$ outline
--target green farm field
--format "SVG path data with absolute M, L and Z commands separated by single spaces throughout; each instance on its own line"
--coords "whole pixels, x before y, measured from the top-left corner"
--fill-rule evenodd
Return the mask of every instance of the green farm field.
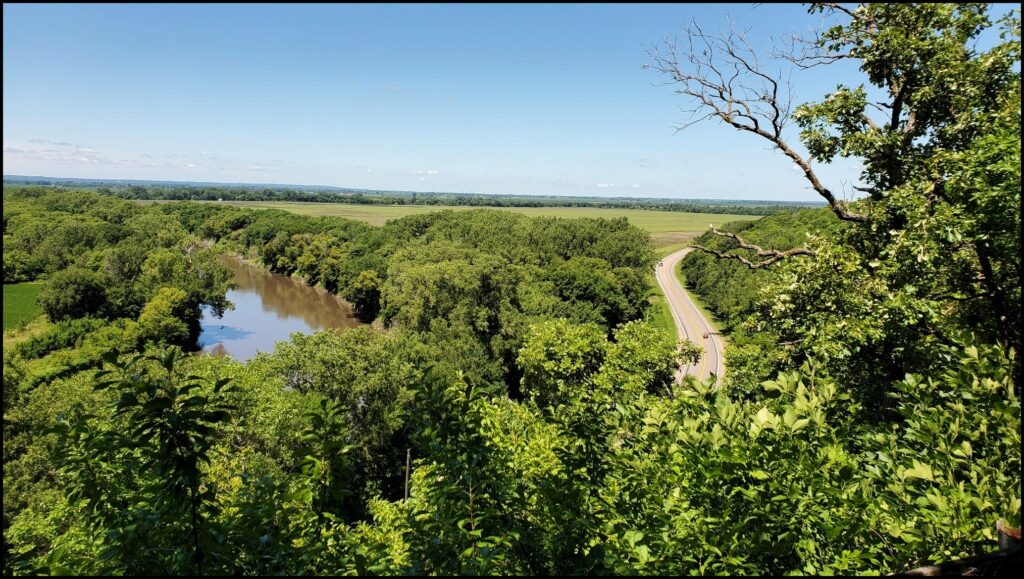
M 532 216 L 543 216 L 573 218 L 583 217 L 604 218 L 626 217 L 634 224 L 650 232 L 656 247 L 660 248 L 689 241 L 705 231 L 710 223 L 719 226 L 729 221 L 757 219 L 761 216 L 691 213 L 629 209 L 570 207 L 486 207 L 492 209 L 517 212 Z M 375 225 L 381 225 L 390 220 L 413 214 L 439 211 L 447 209 L 465 210 L 474 208 L 465 206 L 397 205 L 371 205 L 254 201 L 225 201 L 217 203 L 242 207 L 279 209 L 307 215 L 324 216 L 336 216 L 359 220 Z
M 42 311 L 35 302 L 36 298 L 43 287 L 43 284 L 35 282 L 14 284 L 3 284 L 3 326 L 5 331 L 19 326 L 23 323 L 39 315 Z

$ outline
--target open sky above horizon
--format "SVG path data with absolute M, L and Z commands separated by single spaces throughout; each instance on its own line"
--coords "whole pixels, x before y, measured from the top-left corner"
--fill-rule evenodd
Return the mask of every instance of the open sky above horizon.
M 373 189 L 489 193 L 819 201 L 790 161 L 759 139 L 711 120 L 676 134 L 686 101 L 644 64 L 654 62 L 644 51 L 664 41 L 692 19 L 711 31 L 728 28 L 728 16 L 760 47 L 776 36 L 820 28 L 824 19 L 799 5 L 607 5 L 49 5 L 3 5 L 3 173 L 63 177 L 311 184 Z M 794 73 L 795 103 L 817 100 L 840 83 L 860 84 L 862 76 L 846 63 Z M 855 161 L 841 160 L 819 172 L 837 192 L 856 181 L 861 167 Z

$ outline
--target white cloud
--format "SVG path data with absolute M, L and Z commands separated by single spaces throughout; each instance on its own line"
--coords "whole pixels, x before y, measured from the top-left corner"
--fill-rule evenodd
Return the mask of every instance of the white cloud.
M 4 155 L 17 155 L 25 160 L 47 161 L 54 163 L 70 165 L 95 164 L 118 165 L 122 162 L 108 158 L 91 148 L 64 142 L 55 142 L 43 139 L 30 139 L 25 142 L 37 145 L 48 145 L 44 147 L 28 147 L 4 146 Z
M 618 185 L 606 183 L 599 183 L 595 185 L 599 188 L 616 188 L 617 186 Z
M 195 168 L 198 166 L 192 163 L 188 163 L 187 166 L 189 168 Z

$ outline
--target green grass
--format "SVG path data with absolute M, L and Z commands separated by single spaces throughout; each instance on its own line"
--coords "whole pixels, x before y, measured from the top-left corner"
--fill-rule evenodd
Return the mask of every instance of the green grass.
M 657 282 L 656 276 L 652 273 L 649 278 L 653 288 L 650 294 L 650 301 L 651 305 L 647 313 L 646 322 L 665 331 L 678 340 L 678 331 L 674 319 L 660 287 Z M 688 246 L 691 241 L 685 241 L 655 247 L 659 260 Z M 714 319 L 697 299 L 693 298 L 701 310 L 710 321 Z M 677 272 L 681 282 L 683 281 L 681 272 Z
M 646 321 L 652 325 L 662 329 L 678 339 L 677 329 L 668 305 L 653 273 L 649 277 L 653 288 L 649 297 L 651 305 L 647 313 Z M 698 295 L 687 289 L 685 274 L 681 271 L 681 261 L 674 273 L 685 291 L 700 312 L 718 332 L 723 345 L 727 344 L 727 336 L 730 329 L 712 313 Z M 665 257 L 687 246 L 689 242 L 670 245 L 658 248 L 657 253 L 660 259 Z
M 678 340 L 678 332 L 675 323 L 668 305 L 664 297 L 663 293 L 654 276 L 652 274 L 651 281 L 653 288 L 649 297 L 651 304 L 646 313 L 646 317 L 645 321 L 651 325 L 666 332 L 674 340 Z
M 685 275 L 682 271 L 681 267 L 682 261 L 677 266 L 674 273 L 685 291 L 689 296 L 699 311 L 708 321 L 718 333 L 723 345 L 727 344 L 727 339 L 730 329 L 713 313 L 708 308 L 701 298 L 696 294 L 688 289 Z
M 721 214 L 690 213 L 632 209 L 561 207 L 513 207 L 501 208 L 495 207 L 490 209 L 516 212 L 531 216 L 546 216 L 572 218 L 584 217 L 607 218 L 626 217 L 631 223 L 651 232 L 656 248 L 688 241 L 706 230 L 709 224 L 720 226 L 728 221 L 757 219 L 761 216 Z M 466 206 L 393 205 L 363 205 L 297 202 L 226 201 L 213 203 L 252 208 L 274 208 L 313 216 L 336 216 L 359 220 L 375 225 L 381 225 L 390 220 L 413 214 L 433 212 L 447 209 L 458 210 L 474 209 Z
M 5 331 L 15 328 L 43 313 L 35 301 L 43 286 L 41 282 L 30 282 L 15 284 L 3 284 L 3 326 Z

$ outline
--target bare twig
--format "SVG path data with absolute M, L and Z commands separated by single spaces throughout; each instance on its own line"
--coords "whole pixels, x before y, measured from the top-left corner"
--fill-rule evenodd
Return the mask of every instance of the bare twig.
M 854 17 L 854 12 L 847 7 L 841 4 L 837 3 L 828 3 L 818 3 L 824 9 L 826 8 L 835 11 L 841 12 L 851 17 Z
M 787 40 L 787 44 L 783 50 L 774 45 L 771 54 L 774 58 L 784 59 L 800 69 L 808 69 L 823 65 L 827 65 L 854 56 L 849 52 L 833 52 L 824 47 L 820 32 L 816 32 L 813 38 L 803 38 L 795 34 L 790 35 Z

